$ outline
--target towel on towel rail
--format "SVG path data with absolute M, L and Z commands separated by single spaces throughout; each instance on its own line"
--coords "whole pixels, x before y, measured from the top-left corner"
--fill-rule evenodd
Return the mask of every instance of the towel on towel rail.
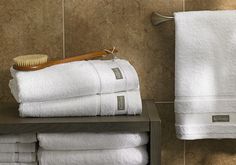
M 0 135 L 0 143 L 32 143 L 37 141 L 36 136 L 36 134 L 32 134 L 31 133 L 27 134 L 12 134 L 4 135 Z
M 6 144 L 8 143 L 3 144 L 5 143 L 0 143 L 0 153 L 2 152 L 6 152 L 4 153 L 9 152 L 36 152 L 36 147 L 35 145 L 37 144 L 33 143 L 10 143 Z
M 60 151 L 65 150 L 90 150 L 95 149 L 93 150 L 102 149 L 115 149 L 128 148 L 132 148 L 144 145 L 148 143 L 149 139 L 147 133 L 39 133 L 38 136 L 39 143 L 40 147 L 46 150 L 56 150 Z
M 140 146 L 142 147 L 132 148 L 123 149 L 111 150 L 97 150 L 75 151 L 48 151 L 40 149 L 38 155 L 39 164 L 42 165 L 69 165 L 67 164 L 74 165 L 79 165 L 77 164 L 86 165 L 144 165 L 148 164 L 148 154 L 145 146 Z
M 117 59 L 115 60 L 101 60 L 81 61 L 68 63 L 57 65 L 40 70 L 29 72 L 17 71 L 12 68 L 10 69 L 13 80 L 10 81 L 9 86 L 13 95 L 18 102 L 40 102 L 52 100 L 57 100 L 81 96 L 117 92 L 138 89 L 139 85 L 138 75 L 133 67 L 128 61 L 124 60 Z
M 90 116 L 103 115 L 101 116 L 108 115 L 119 115 L 126 114 L 130 115 L 141 114 L 142 110 L 142 102 L 139 90 L 135 90 L 133 91 L 122 92 L 107 94 L 95 95 L 79 97 L 72 98 L 61 100 L 50 101 L 40 102 L 35 102 L 21 103 L 19 108 L 20 116 L 23 117 L 52 117 L 75 116 Z
M 11 153 L 0 153 L 0 163 L 7 163 L 5 162 L 14 163 L 28 163 L 35 162 L 36 160 L 36 154 L 34 153 L 20 153 L 13 152 Z
M 236 103 L 236 58 L 235 54 L 236 50 L 236 10 L 232 10 L 230 11 L 208 11 L 186 12 L 175 13 L 176 35 L 175 71 L 175 103 L 176 125 L 176 130 L 178 138 L 183 139 L 224 138 L 236 138 L 236 134 L 235 129 L 236 125 L 235 121 L 236 115 L 236 111 L 235 107 Z

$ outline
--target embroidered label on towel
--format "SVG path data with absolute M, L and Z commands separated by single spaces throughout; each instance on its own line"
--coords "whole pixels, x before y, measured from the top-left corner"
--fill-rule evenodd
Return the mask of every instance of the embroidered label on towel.
M 229 122 L 230 120 L 230 119 L 229 115 L 213 115 L 212 118 L 212 122 Z
M 119 68 L 112 68 L 113 73 L 114 72 L 116 79 L 123 79 L 123 76 Z
M 117 96 L 117 109 L 120 110 L 125 110 L 125 97 L 123 96 Z

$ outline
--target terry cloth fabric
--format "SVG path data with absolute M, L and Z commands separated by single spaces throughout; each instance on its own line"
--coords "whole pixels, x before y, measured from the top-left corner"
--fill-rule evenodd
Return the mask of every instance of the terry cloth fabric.
M 101 149 L 99 150 L 106 149 L 115 149 L 128 148 L 132 148 L 144 145 L 148 143 L 149 139 L 147 133 L 39 133 L 38 135 L 39 143 L 40 147 L 46 150 L 55 150 L 59 151 L 66 150 L 90 150 L 95 149 L 93 150 Z
M 123 114 L 132 115 L 141 114 L 142 110 L 142 102 L 139 90 L 134 90 L 136 91 L 131 91 L 99 95 L 95 95 L 80 97 L 51 101 L 39 102 L 33 102 L 21 103 L 19 108 L 20 116 L 23 117 L 53 117 L 74 116 L 94 116 L 99 115 L 103 116 L 108 115 L 125 115 Z
M 236 103 L 236 58 L 235 54 L 236 50 L 236 10 L 230 11 L 209 11 L 183 12 L 175 13 L 176 33 L 175 74 L 175 101 L 176 127 L 177 137 L 181 139 L 185 139 L 222 138 L 236 138 L 236 124 L 235 119 L 236 115 L 236 111 L 235 107 Z
M 7 163 L 5 162 L 14 163 L 28 163 L 35 162 L 36 160 L 36 154 L 34 153 L 15 153 L 11 152 L 13 153 L 0 153 L 0 163 Z
M 0 141 L 1 145 L 3 142 L 4 144 L 7 143 L 7 144 L 10 143 L 32 143 L 37 141 L 36 136 L 36 134 L 9 134 L 7 135 L 0 135 Z
M 0 163 L 0 165 L 37 165 L 37 163 L 35 162 L 33 163 Z
M 68 63 L 57 65 L 40 70 L 29 72 L 17 71 L 12 68 L 10 69 L 13 80 L 10 81 L 9 86 L 14 97 L 19 103 L 24 102 L 40 102 L 52 100 L 57 100 L 82 96 L 99 94 L 119 92 L 124 91 L 138 89 L 139 85 L 138 75 L 133 67 L 128 61 L 124 60 L 117 59 L 115 60 L 102 60 L 80 61 Z
M 68 164 L 72 165 L 76 165 L 80 164 L 85 165 L 135 165 L 144 165 L 148 164 L 148 154 L 145 146 L 141 146 L 143 147 L 112 150 L 97 150 L 75 151 L 53 151 L 39 150 L 38 157 L 38 158 L 40 165 L 68 165 Z
M 5 143 L 0 143 L 0 153 L 3 152 L 35 152 L 35 145 L 37 144 L 33 143 L 14 143 L 16 144 L 12 143 L 6 144 L 7 143 L 3 144 Z

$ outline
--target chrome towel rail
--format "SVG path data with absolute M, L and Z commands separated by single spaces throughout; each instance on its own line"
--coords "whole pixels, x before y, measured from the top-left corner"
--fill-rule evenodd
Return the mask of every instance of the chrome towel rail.
M 151 16 L 151 21 L 154 26 L 156 26 L 164 22 L 169 21 L 174 19 L 174 17 L 161 15 L 161 14 L 157 12 L 153 12 Z

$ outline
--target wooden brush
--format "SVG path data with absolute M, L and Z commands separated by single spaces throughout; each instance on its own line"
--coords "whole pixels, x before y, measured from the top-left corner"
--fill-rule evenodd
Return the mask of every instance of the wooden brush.
M 48 61 L 48 57 L 47 55 L 39 54 L 31 55 L 19 56 L 13 59 L 13 61 L 16 63 L 12 66 L 15 70 L 24 71 L 33 71 L 38 70 L 55 65 L 60 64 L 76 61 L 87 60 L 93 59 L 99 57 L 118 52 L 117 51 L 117 50 L 113 48 L 114 49 L 105 49 L 102 51 L 91 52 L 89 53 L 73 57 L 71 57 L 59 60 Z

